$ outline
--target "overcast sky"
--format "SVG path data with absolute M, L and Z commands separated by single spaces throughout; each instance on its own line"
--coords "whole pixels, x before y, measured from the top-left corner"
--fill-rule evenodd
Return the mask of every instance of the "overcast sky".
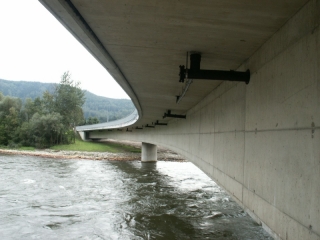
M 81 82 L 81 88 L 101 96 L 116 98 L 129 98 L 127 95 L 108 73 L 66 29 L 36 0 L 0 0 L 0 78 L 8 80 L 17 80 L 47 82 L 59 82 L 62 74 L 66 71 L 70 72 L 73 80 Z

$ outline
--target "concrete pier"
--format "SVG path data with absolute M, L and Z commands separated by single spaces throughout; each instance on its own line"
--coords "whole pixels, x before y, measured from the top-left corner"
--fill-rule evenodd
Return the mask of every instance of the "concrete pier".
M 153 144 L 142 142 L 142 146 L 141 159 L 142 162 L 156 162 L 157 160 L 157 146 Z

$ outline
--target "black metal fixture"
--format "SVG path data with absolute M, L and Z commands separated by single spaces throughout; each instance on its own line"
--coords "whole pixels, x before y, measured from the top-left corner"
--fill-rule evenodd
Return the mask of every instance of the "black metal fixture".
M 145 127 L 150 128 L 155 128 L 155 126 L 152 126 L 147 124 L 146 126 L 145 124 Z
M 247 85 L 250 81 L 250 71 L 248 70 L 245 72 L 236 71 L 210 70 L 200 70 L 201 54 L 199 53 L 193 53 L 191 54 L 190 55 L 190 69 L 186 68 L 189 66 L 180 65 L 179 82 L 184 82 L 185 79 L 196 79 L 217 80 L 221 80 L 234 81 L 245 82 Z M 188 52 L 187 54 L 187 59 L 188 57 Z
M 186 69 L 184 65 L 179 65 L 180 70 L 179 73 L 180 79 L 179 77 L 179 82 L 184 82 L 184 81 L 186 77 Z
M 164 113 L 163 118 L 169 117 L 176 118 L 181 118 L 186 119 L 186 115 L 171 114 L 171 110 L 168 110 L 167 113 Z
M 159 125 L 166 126 L 168 124 L 166 123 L 161 123 L 157 120 L 154 124 L 155 125 Z
M 132 132 L 132 130 L 130 130 L 127 128 L 126 132 Z
M 138 126 L 134 129 L 142 129 L 144 128 L 139 128 Z

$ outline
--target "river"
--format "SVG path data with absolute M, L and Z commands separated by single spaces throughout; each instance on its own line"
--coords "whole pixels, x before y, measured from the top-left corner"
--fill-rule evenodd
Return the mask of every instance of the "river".
M 172 162 L 142 163 L 138 161 L 126 162 L 114 161 L 71 160 L 40 158 L 36 157 L 13 155 L 0 155 L 0 240 L 11 239 L 117 239 L 220 239 L 237 239 L 242 240 L 273 239 L 258 225 L 218 186 L 214 182 L 190 162 Z

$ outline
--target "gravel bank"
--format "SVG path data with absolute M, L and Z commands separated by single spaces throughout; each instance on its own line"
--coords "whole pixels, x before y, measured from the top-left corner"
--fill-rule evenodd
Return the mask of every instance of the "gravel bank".
M 70 151 L 60 151 L 48 149 L 38 150 L 32 151 L 22 150 L 18 150 L 0 149 L 0 153 L 5 154 L 20 155 L 24 155 L 42 157 L 50 158 L 77 159 L 101 160 L 120 161 L 128 161 L 141 160 L 141 154 L 139 153 L 123 152 L 119 153 L 97 152 L 92 152 Z M 185 161 L 181 156 L 167 149 L 159 147 L 158 150 L 158 161 Z M 132 142 L 126 141 L 121 141 L 109 140 L 103 142 L 116 142 L 124 145 L 128 145 L 133 146 L 138 148 L 141 147 L 141 143 Z

